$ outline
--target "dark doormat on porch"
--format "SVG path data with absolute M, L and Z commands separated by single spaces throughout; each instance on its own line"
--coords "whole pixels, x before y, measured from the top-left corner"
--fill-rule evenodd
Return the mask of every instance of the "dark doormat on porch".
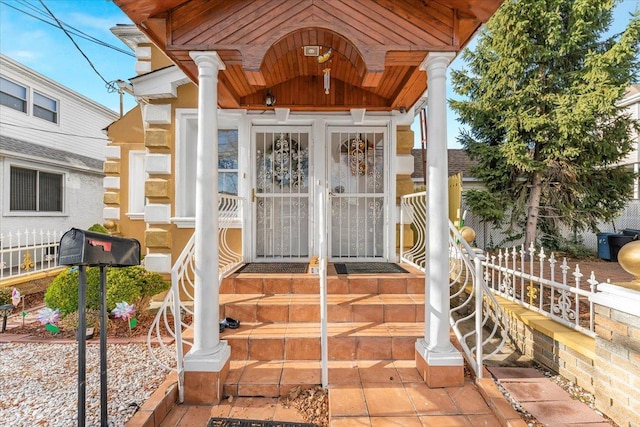
M 307 273 L 308 263 L 295 263 L 291 262 L 281 263 L 271 262 L 269 263 L 252 263 L 246 264 L 236 271 L 236 273 L 251 273 L 270 274 L 303 273 Z
M 206 427 L 318 427 L 314 424 L 306 423 L 275 421 L 247 420 L 241 419 L 221 418 L 211 418 Z
M 335 263 L 334 265 L 338 274 L 373 274 L 396 273 L 408 273 L 408 271 L 396 264 L 392 263 L 364 262 L 350 262 L 348 263 Z

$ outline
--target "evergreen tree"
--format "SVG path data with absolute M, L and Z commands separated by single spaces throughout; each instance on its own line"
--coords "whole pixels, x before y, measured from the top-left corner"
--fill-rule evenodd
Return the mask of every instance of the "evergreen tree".
M 468 129 L 462 131 L 459 140 L 472 159 L 479 162 L 473 173 L 486 184 L 487 191 L 472 191 L 466 199 L 471 211 L 497 224 L 508 220 L 511 225 L 525 231 L 525 245 L 535 242 L 538 229 L 553 236 L 560 224 L 569 225 L 573 230 L 594 229 L 598 221 L 611 221 L 632 195 L 633 171 L 615 164 L 628 154 L 632 147 L 632 128 L 638 129 L 639 125 L 616 105 L 632 82 L 639 77 L 640 12 L 636 11 L 625 30 L 608 39 L 602 39 L 611 24 L 615 0 L 507 0 L 480 33 L 476 49 L 463 51 L 462 57 L 470 69 L 452 72 L 453 89 L 468 100 L 450 102 Z

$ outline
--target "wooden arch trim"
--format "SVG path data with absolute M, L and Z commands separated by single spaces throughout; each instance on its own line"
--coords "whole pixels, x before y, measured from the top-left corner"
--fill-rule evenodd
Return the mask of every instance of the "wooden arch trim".
M 263 55 L 261 51 L 250 52 L 248 48 L 243 56 L 243 69 L 250 84 L 257 86 L 265 86 L 273 67 L 280 61 L 292 54 L 296 56 L 306 46 L 317 46 L 321 48 L 320 54 L 325 53 L 331 48 L 334 56 L 339 56 L 354 68 L 360 83 L 368 73 L 366 64 L 363 56 L 356 45 L 341 35 L 329 29 L 315 27 L 296 30 L 291 32 L 272 45 Z M 260 67 L 255 70 L 255 64 L 260 61 Z M 279 80 L 276 84 L 283 81 Z

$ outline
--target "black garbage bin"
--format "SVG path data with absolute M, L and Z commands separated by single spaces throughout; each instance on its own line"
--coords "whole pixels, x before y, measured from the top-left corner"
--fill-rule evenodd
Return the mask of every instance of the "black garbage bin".
M 616 262 L 618 261 L 617 257 L 620 250 L 624 245 L 634 240 L 635 240 L 635 236 L 631 236 L 616 234 L 618 235 L 612 235 L 608 236 L 609 247 L 610 249 L 611 261 Z

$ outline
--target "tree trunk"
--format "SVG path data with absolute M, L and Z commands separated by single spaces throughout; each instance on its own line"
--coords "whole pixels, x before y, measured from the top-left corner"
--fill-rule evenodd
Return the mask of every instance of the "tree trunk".
M 535 244 L 536 239 L 537 227 L 542 189 L 541 182 L 541 172 L 537 171 L 532 174 L 532 187 L 529 195 L 527 204 L 528 208 L 524 245 L 527 250 L 532 242 Z

